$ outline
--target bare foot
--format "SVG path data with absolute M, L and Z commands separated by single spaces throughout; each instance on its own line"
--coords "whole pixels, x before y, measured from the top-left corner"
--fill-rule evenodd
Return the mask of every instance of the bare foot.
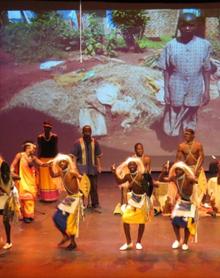
M 65 243 L 70 240 L 70 237 L 67 236 L 63 237 L 63 238 L 58 244 L 58 246 L 61 246 Z
M 76 243 L 75 242 L 71 242 L 66 248 L 66 250 L 72 251 L 73 250 L 77 247 Z

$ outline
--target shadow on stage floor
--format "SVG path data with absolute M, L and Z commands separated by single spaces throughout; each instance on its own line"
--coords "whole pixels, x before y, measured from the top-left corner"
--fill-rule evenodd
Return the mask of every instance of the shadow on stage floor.
M 143 240 L 143 245 L 144 249 L 141 252 L 134 249 L 129 251 L 120 252 L 119 248 L 125 241 L 120 217 L 112 215 L 113 210 L 116 204 L 120 199 L 120 194 L 119 190 L 115 184 L 113 177 L 109 174 L 101 174 L 99 182 L 99 192 L 102 209 L 102 214 L 87 212 L 85 221 L 80 223 L 80 234 L 77 240 L 78 248 L 74 251 L 69 251 L 57 247 L 57 243 L 60 241 L 61 237 L 59 233 L 53 225 L 52 218 L 57 203 L 47 203 L 37 202 L 36 215 L 35 221 L 30 224 L 19 223 L 12 226 L 12 233 L 13 245 L 12 249 L 6 252 L 1 249 L 0 258 L 0 269 L 1 277 L 114 277 L 182 277 L 186 274 L 186 277 L 217 277 L 220 272 L 220 239 L 219 235 L 220 225 L 220 218 L 204 217 L 200 219 L 199 224 L 198 244 L 190 243 L 190 251 L 186 252 L 179 250 L 172 250 L 171 245 L 174 239 L 172 228 L 168 217 L 160 216 L 155 217 L 151 223 L 147 224 Z M 132 229 L 132 238 L 135 243 L 137 228 L 135 225 Z M 0 224 L 0 237 L 4 236 L 2 224 Z

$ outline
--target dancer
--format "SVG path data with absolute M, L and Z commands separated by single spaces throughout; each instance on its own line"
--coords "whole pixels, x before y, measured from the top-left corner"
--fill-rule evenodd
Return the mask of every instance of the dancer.
M 66 243 L 70 241 L 69 245 L 66 248 L 69 250 L 73 250 L 77 247 L 75 239 L 78 235 L 79 231 L 79 219 L 81 214 L 83 217 L 83 210 L 82 195 L 79 190 L 79 180 L 82 176 L 78 172 L 70 156 L 62 154 L 58 154 L 53 161 L 49 165 L 49 171 L 52 178 L 61 177 L 65 188 L 67 193 L 67 195 L 63 201 L 58 205 L 56 213 L 54 215 L 53 219 L 56 226 L 59 229 L 63 236 L 63 238 L 58 245 L 61 246 Z M 52 167 L 52 164 L 57 167 L 57 171 L 55 172 Z
M 123 213 L 122 208 L 124 204 L 127 204 L 127 194 L 130 190 L 128 187 L 129 183 L 127 182 L 124 183 L 126 184 L 121 184 L 120 189 L 121 195 L 121 199 L 119 204 L 118 202 L 114 210 L 113 214 L 118 214 L 122 215 Z M 127 166 L 129 161 L 132 159 L 130 158 L 128 158 L 124 161 L 117 167 L 116 172 L 117 176 L 121 178 L 124 178 L 125 175 L 129 173 L 129 170 Z M 138 155 L 136 154 L 131 157 L 134 157 L 134 161 L 138 161 L 138 168 L 137 170 L 143 174 L 145 173 L 145 167 L 143 161 L 140 156 L 136 156 Z
M 141 242 L 143 235 L 145 227 L 145 223 L 149 221 L 150 217 L 151 204 L 150 203 L 150 197 L 152 193 L 153 187 L 153 180 L 148 178 L 151 176 L 144 177 L 144 173 L 138 170 L 138 163 L 141 168 L 140 160 L 131 157 L 127 162 L 128 173 L 121 179 L 117 174 L 116 167 L 113 163 L 111 169 L 116 178 L 117 182 L 123 186 L 127 186 L 128 189 L 132 191 L 128 193 L 128 200 L 123 213 L 122 218 L 124 230 L 127 242 L 120 247 L 121 251 L 127 250 L 132 248 L 133 244 L 131 240 L 130 229 L 130 224 L 139 224 L 137 241 L 136 244 L 136 249 L 139 250 L 143 249 Z M 125 182 L 129 182 L 126 185 Z
M 169 181 L 174 182 L 177 188 L 178 193 L 179 197 L 173 210 L 171 215 L 173 228 L 176 236 L 176 240 L 173 243 L 171 248 L 176 249 L 180 247 L 180 228 L 184 228 L 184 237 L 182 246 L 182 250 L 186 251 L 189 249 L 188 245 L 188 241 L 190 234 L 195 237 L 197 232 L 196 230 L 197 224 L 197 209 L 198 203 L 197 186 L 195 176 L 192 170 L 183 162 L 176 162 L 171 168 L 169 174 Z
M 161 213 L 166 214 L 170 214 L 172 210 L 172 206 L 175 204 L 177 191 L 175 186 L 172 182 L 168 182 L 169 171 L 173 164 L 173 162 L 167 161 L 163 164 L 161 172 L 157 180 L 154 181 L 153 200 L 154 210 L 154 214 L 157 215 Z
M 44 132 L 38 135 L 37 141 L 38 145 L 38 157 L 39 157 L 41 161 L 45 163 L 53 158 L 57 155 L 58 151 L 58 136 L 50 130 L 52 130 L 52 124 L 48 122 L 44 121 L 43 126 Z M 51 178 L 47 167 L 41 167 L 39 170 L 39 196 L 40 200 L 45 201 L 55 201 L 57 200 L 59 196 L 58 185 L 58 181 Z
M 150 173 L 151 171 L 151 159 L 148 155 L 144 154 L 144 148 L 142 143 L 136 143 L 134 147 L 135 153 L 134 157 L 139 157 L 142 161 L 144 165 L 145 171 L 143 172 L 147 173 Z
M 198 192 L 200 201 L 201 203 L 203 198 L 207 192 L 207 181 L 206 176 L 204 170 L 202 166 L 204 161 L 204 153 L 202 144 L 199 141 L 195 140 L 195 132 L 191 129 L 188 128 L 184 130 L 184 140 L 185 141 L 180 144 L 179 144 L 176 156 L 176 161 L 182 161 L 186 163 L 193 171 L 198 183 Z
M 20 179 L 17 183 L 20 201 L 21 203 L 21 210 L 24 223 L 30 223 L 34 220 L 35 202 L 37 195 L 36 171 L 36 166 L 44 167 L 48 165 L 40 161 L 35 155 L 36 149 L 36 145 L 29 141 L 26 141 L 23 146 L 23 152 L 17 153 L 11 165 L 11 171 L 13 175 L 19 175 Z
M 218 162 L 218 172 L 216 177 L 213 177 L 209 179 L 207 187 L 208 195 L 210 199 L 210 202 L 212 210 L 210 213 L 212 216 L 216 216 L 216 213 L 220 213 L 220 162 Z
M 15 214 L 18 218 L 20 215 L 20 206 L 18 192 L 15 186 L 14 185 L 13 179 L 19 179 L 19 177 L 17 176 L 12 177 L 9 166 L 2 156 L 0 156 L 0 214 L 3 215 L 3 223 L 5 231 L 6 237 L 6 242 L 2 249 L 6 249 L 5 250 L 12 248 L 11 233 L 11 226 L 10 222 L 14 219 L 13 218 Z
M 133 156 L 134 157 L 140 159 L 141 167 L 140 171 L 142 171 L 142 173 L 149 174 L 151 171 L 151 160 L 149 156 L 144 154 L 144 148 L 142 143 L 137 143 L 134 145 L 134 149 L 135 153 Z M 127 203 L 127 196 L 128 190 L 127 186 L 121 186 L 121 202 L 117 204 L 114 210 L 114 214 L 122 214 L 121 207 L 123 204 Z M 123 162 L 117 167 L 117 173 L 119 176 L 123 175 L 124 177 L 125 173 L 124 171 L 128 171 L 127 166 L 127 161 Z

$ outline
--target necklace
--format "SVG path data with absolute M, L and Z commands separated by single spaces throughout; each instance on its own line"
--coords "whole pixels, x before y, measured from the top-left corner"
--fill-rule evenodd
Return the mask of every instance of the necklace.
M 176 181 L 177 187 L 180 194 L 182 197 L 182 190 L 185 180 L 185 174 L 183 174 L 183 175 L 177 178 Z
M 194 140 L 186 143 L 188 146 L 192 146 L 194 142 Z
M 50 134 L 49 138 L 45 138 L 47 137 L 44 135 L 44 139 L 47 143 L 48 142 L 51 140 L 52 134 Z
M 69 193 L 67 194 L 71 194 L 71 195 L 75 193 L 73 192 L 72 192 L 68 185 L 67 183 L 66 185 L 66 179 L 67 177 L 67 182 L 68 180 L 68 176 L 66 177 L 66 175 L 69 171 L 68 170 L 70 169 L 67 168 L 63 170 L 62 171 L 63 175 L 62 180 L 63 178 L 63 183 L 65 190 Z
M 62 169 L 63 176 L 65 176 L 68 170 L 68 168 L 67 168 L 63 170 Z

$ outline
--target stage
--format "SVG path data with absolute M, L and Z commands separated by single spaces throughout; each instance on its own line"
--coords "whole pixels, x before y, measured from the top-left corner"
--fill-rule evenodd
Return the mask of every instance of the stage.
M 30 224 L 25 224 L 21 222 L 12 226 L 12 237 L 13 247 L 7 251 L 0 250 L 0 267 L 1 277 L 115 277 L 183 277 L 184 275 L 188 277 L 219 277 L 220 267 L 220 239 L 219 235 L 220 225 L 220 217 L 215 218 L 208 216 L 200 218 L 199 222 L 198 239 L 198 243 L 189 243 L 190 251 L 174 250 L 171 249 L 171 245 L 174 240 L 174 235 L 169 218 L 161 215 L 154 217 L 153 221 L 146 225 L 145 233 L 143 239 L 143 251 L 138 251 L 134 249 L 127 251 L 119 251 L 119 248 L 125 241 L 120 215 L 113 215 L 113 210 L 116 204 L 120 199 L 120 193 L 112 175 L 108 173 L 105 173 L 100 176 L 99 183 L 99 193 L 102 210 L 101 214 L 89 211 L 86 211 L 86 218 L 80 225 L 80 234 L 77 240 L 78 248 L 74 251 L 68 251 L 63 248 L 58 248 L 57 245 L 61 238 L 59 231 L 55 228 L 52 220 L 52 216 L 55 211 L 56 203 L 47 203 L 37 202 L 35 221 Z M 131 229 L 133 242 L 135 243 L 137 227 L 135 226 Z M 1 219 L 0 230 L 0 237 L 4 237 L 4 232 Z

